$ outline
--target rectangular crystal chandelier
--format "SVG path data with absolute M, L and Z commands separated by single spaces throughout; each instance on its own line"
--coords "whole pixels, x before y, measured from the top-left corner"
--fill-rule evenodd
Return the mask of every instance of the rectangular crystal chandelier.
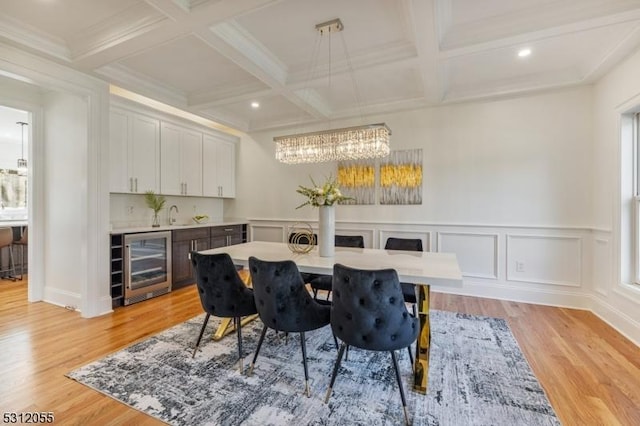
M 390 140 L 391 130 L 383 123 L 344 128 L 274 137 L 276 148 L 275 156 L 278 161 L 289 164 L 312 163 L 378 158 L 387 156 L 390 151 Z M 331 34 L 342 33 L 344 26 L 339 18 L 315 25 L 319 35 L 319 42 L 325 35 L 329 40 L 328 70 L 329 93 L 331 93 Z M 351 63 L 344 39 L 342 39 L 347 64 L 354 88 L 356 99 L 359 105 L 358 92 Z M 314 59 L 311 64 L 317 63 L 318 44 L 314 50 Z
M 276 151 L 275 156 L 278 161 L 289 164 L 311 163 L 376 158 L 387 156 L 391 150 L 389 142 L 391 131 L 384 123 L 368 125 L 315 132 L 282 136 L 273 138 L 276 145 Z

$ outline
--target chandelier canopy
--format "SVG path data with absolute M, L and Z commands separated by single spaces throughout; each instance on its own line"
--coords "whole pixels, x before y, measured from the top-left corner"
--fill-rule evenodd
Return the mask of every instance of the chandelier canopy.
M 276 147 L 275 157 L 278 161 L 289 164 L 315 163 L 376 158 L 388 156 L 390 149 L 390 140 L 391 130 L 383 123 L 343 128 L 273 137 Z M 328 69 L 329 91 L 331 94 L 331 32 L 342 32 L 344 27 L 339 18 L 319 24 L 315 27 L 321 38 L 326 33 L 329 38 L 329 65 Z M 350 59 L 343 39 L 343 44 L 357 102 L 359 98 Z M 318 63 L 315 57 L 311 64 Z M 306 89 L 303 93 L 309 93 Z

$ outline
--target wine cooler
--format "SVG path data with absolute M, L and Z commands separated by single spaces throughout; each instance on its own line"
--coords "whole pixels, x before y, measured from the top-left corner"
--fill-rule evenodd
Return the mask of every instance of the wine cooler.
M 170 292 L 172 283 L 171 258 L 171 231 L 164 232 L 153 232 L 134 234 L 126 234 L 124 240 L 124 305 L 128 305 Z

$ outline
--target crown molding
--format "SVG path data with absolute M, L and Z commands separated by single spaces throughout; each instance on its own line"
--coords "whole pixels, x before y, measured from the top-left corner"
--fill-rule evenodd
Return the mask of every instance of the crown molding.
M 131 40 L 145 33 L 160 27 L 169 20 L 167 17 L 149 6 L 143 2 L 126 9 L 94 25 L 79 33 L 70 43 L 72 54 L 74 60 L 80 60 L 103 51 L 114 46 Z
M 11 18 L 0 16 L 0 36 L 8 39 L 21 45 L 28 47 L 51 57 L 67 62 L 71 62 L 71 52 L 64 40 L 50 35 L 34 27 L 30 26 Z

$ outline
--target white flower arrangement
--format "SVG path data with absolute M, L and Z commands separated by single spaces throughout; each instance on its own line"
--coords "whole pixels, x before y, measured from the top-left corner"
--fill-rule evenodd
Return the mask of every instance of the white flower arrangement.
M 311 177 L 311 181 L 314 187 L 307 187 L 300 185 L 296 192 L 307 197 L 307 201 L 295 208 L 300 208 L 309 205 L 314 207 L 327 206 L 331 206 L 345 200 L 350 200 L 353 198 L 345 196 L 341 193 L 336 181 L 329 177 L 324 184 L 320 186 L 315 183 Z

